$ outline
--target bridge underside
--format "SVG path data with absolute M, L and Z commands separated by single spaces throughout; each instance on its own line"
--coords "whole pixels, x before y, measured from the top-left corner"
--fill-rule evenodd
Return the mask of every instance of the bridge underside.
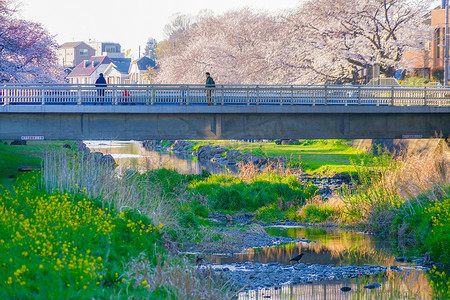
M 24 136 L 38 136 L 48 140 L 135 140 L 158 139 L 311 139 L 326 139 L 403 138 L 407 137 L 416 138 L 436 137 L 436 134 L 446 137 L 450 136 L 450 114 L 446 113 L 326 113 L 322 114 L 296 113 L 265 113 L 261 114 L 237 113 L 232 114 L 220 113 L 183 114 L 177 113 L 108 114 L 96 113 L 1 113 L 0 118 L 0 139 L 20 139 Z

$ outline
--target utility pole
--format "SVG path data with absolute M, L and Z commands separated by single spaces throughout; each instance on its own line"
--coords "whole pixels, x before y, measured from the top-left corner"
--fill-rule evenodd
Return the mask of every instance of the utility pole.
M 448 5 L 449 0 L 445 0 L 446 17 L 445 30 L 445 47 L 444 52 L 445 50 L 444 57 L 444 87 L 448 87 L 449 73 L 449 3 Z

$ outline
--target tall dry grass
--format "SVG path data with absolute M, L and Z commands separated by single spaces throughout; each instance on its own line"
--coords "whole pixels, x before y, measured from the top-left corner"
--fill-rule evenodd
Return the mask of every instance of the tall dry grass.
M 157 225 L 162 224 L 169 227 L 177 227 L 177 222 L 176 214 L 177 208 L 176 201 L 187 201 L 182 197 L 173 201 L 167 201 L 166 196 L 161 193 L 160 186 L 156 183 L 150 182 L 133 170 L 124 170 L 118 173 L 112 165 L 103 163 L 91 155 L 85 153 L 81 153 L 74 155 L 68 155 L 64 152 L 59 152 L 49 152 L 44 154 L 41 170 L 41 179 L 42 187 L 48 191 L 54 190 L 76 192 L 84 192 L 91 198 L 96 198 L 102 201 L 104 207 L 113 208 L 119 211 L 130 209 L 137 209 L 143 214 L 147 216 Z
M 414 215 L 417 207 L 422 207 L 431 200 L 439 200 L 446 195 L 450 182 L 450 159 L 448 153 L 431 151 L 420 153 L 403 155 L 394 160 L 382 159 L 372 168 L 362 168 L 356 165 L 361 183 L 356 190 L 348 190 L 339 197 L 335 205 L 342 205 L 345 211 L 346 221 L 351 221 L 372 223 L 374 222 L 382 224 L 391 222 L 396 210 L 402 210 L 403 215 Z
M 149 291 L 154 291 L 158 289 L 166 290 L 169 293 L 164 296 L 171 299 L 175 298 L 178 299 L 231 299 L 234 295 L 230 289 L 225 277 L 214 273 L 211 269 L 194 267 L 183 259 L 172 259 L 172 261 L 162 263 L 162 257 L 158 254 L 156 254 L 157 261 L 155 270 L 150 261 L 143 255 L 137 258 L 125 266 L 126 270 L 125 274 L 127 278 L 134 280 L 136 286 L 144 282 Z
M 290 176 L 294 176 L 298 177 L 302 174 L 301 167 L 291 168 L 286 167 L 281 163 L 271 162 L 267 164 L 264 168 L 260 168 L 260 167 L 252 163 L 248 162 L 249 163 L 237 163 L 238 171 L 236 175 L 239 178 L 245 181 L 250 181 L 256 177 L 263 174 L 274 174 L 278 175 L 282 177 Z

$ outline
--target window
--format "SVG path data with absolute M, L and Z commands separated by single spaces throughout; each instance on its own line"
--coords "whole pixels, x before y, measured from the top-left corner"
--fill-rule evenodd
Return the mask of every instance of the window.
M 80 56 L 87 56 L 88 54 L 88 49 L 80 49 Z
M 105 47 L 106 52 L 110 53 L 114 53 L 116 52 L 116 48 L 111 46 L 106 46 L 108 47 Z
M 440 46 L 439 46 L 441 41 L 440 30 L 440 28 L 437 28 L 435 31 L 435 43 L 436 47 L 435 52 L 436 50 L 436 58 L 440 58 Z

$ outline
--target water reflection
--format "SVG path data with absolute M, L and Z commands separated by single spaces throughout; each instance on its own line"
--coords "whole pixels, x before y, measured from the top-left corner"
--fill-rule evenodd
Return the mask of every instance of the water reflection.
M 390 273 L 374 276 L 366 277 L 366 276 L 351 280 L 347 279 L 331 281 L 326 281 L 314 282 L 307 284 L 291 285 L 287 284 L 280 287 L 273 287 L 265 289 L 253 290 L 245 292 L 239 294 L 238 300 L 257 299 L 301 299 L 308 300 L 315 299 L 319 300 L 352 299 L 414 299 L 423 300 L 432 299 L 429 291 L 430 287 L 427 278 L 423 272 L 419 271 L 413 271 L 402 275 Z M 374 289 L 363 288 L 370 282 L 377 282 L 381 284 L 381 287 Z M 341 287 L 349 287 L 352 289 L 348 292 L 342 292 Z
M 288 285 L 277 288 L 255 290 L 240 294 L 238 299 L 431 299 L 429 280 L 425 272 L 417 269 L 415 265 L 407 262 L 401 263 L 395 261 L 395 256 L 390 249 L 392 244 L 373 236 L 350 230 L 297 227 L 273 227 L 265 229 L 270 235 L 279 236 L 287 236 L 317 241 L 317 243 L 310 243 L 302 242 L 273 247 L 253 249 L 247 249 L 245 253 L 230 255 L 216 255 L 206 258 L 211 262 L 217 264 L 230 264 L 236 262 L 258 262 L 263 263 L 278 262 L 282 264 L 295 264 L 288 260 L 300 253 L 304 253 L 301 262 L 306 264 L 339 265 L 383 265 L 388 267 L 396 265 L 403 269 L 403 272 L 390 271 L 374 276 L 362 276 L 358 279 L 320 282 L 314 282 L 310 284 Z M 371 290 L 363 287 L 370 282 L 380 282 L 381 287 Z M 344 285 L 352 288 L 351 292 L 345 293 L 340 290 Z
M 307 264 L 322 264 L 345 265 L 349 264 L 356 265 L 370 265 L 374 264 L 393 265 L 403 266 L 408 264 L 397 263 L 394 257 L 390 251 L 390 243 L 378 239 L 373 236 L 353 231 L 334 229 L 311 228 L 299 227 L 272 227 L 266 229 L 267 233 L 273 236 L 288 236 L 296 238 L 302 238 L 312 241 L 318 241 L 314 243 L 299 242 L 275 247 L 248 249 L 243 253 L 231 256 L 227 255 L 212 256 L 209 261 L 219 264 L 227 264 L 235 262 L 243 262 L 247 261 L 264 263 L 277 262 L 284 264 L 293 264 L 289 260 L 300 253 L 305 254 L 300 261 Z
M 134 141 L 83 141 L 92 152 L 100 152 L 104 154 L 111 154 L 119 166 L 118 169 L 120 171 L 126 169 L 134 169 L 143 172 L 154 169 L 161 168 L 175 169 L 182 174 L 201 174 L 203 169 L 214 174 L 230 172 L 232 171 L 214 165 L 210 163 L 199 163 L 194 156 L 174 153 L 153 151 L 146 150 L 142 145 L 142 142 Z

